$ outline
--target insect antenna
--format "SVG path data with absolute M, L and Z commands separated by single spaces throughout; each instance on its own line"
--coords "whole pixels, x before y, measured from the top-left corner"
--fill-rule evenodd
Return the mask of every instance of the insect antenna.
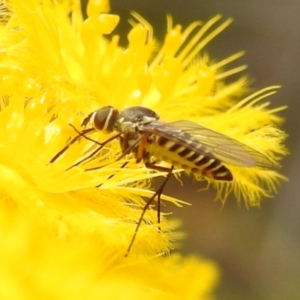
M 147 168 L 163 172 L 167 172 L 167 176 L 166 177 L 161 185 L 153 195 L 147 202 L 144 207 L 143 206 L 142 212 L 138 221 L 133 235 L 130 243 L 126 252 L 125 257 L 129 257 L 128 256 L 136 238 L 139 229 L 142 222 L 144 218 L 144 216 L 147 210 L 157 195 L 157 216 L 158 224 L 160 224 L 160 207 L 161 195 L 166 184 L 171 176 L 173 172 L 174 166 L 171 166 L 171 168 L 169 168 L 158 166 L 152 163 L 145 163 L 145 164 Z M 160 226 L 159 229 L 160 231 Z

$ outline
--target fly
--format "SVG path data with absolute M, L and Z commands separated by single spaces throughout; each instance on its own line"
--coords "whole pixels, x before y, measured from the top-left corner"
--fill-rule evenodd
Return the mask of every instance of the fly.
M 127 108 L 120 112 L 112 106 L 106 106 L 88 115 L 82 122 L 81 126 L 90 127 L 80 132 L 73 126 L 78 134 L 71 142 L 53 157 L 50 162 L 55 162 L 68 148 L 72 144 L 82 136 L 83 137 L 100 145 L 87 157 L 74 164 L 71 168 L 80 164 L 92 158 L 108 143 L 117 138 L 119 139 L 122 152 L 121 158 L 128 154 L 133 153 L 137 163 L 143 161 L 147 168 L 168 173 L 162 184 L 145 205 L 138 221 L 132 238 L 126 253 L 128 255 L 134 242 L 145 213 L 157 196 L 158 223 L 160 223 L 160 198 L 164 188 L 172 173 L 174 168 L 182 169 L 189 173 L 202 176 L 212 180 L 229 182 L 233 180 L 233 176 L 229 168 L 225 164 L 243 167 L 253 167 L 270 168 L 274 165 L 266 156 L 250 147 L 231 138 L 193 122 L 184 120 L 167 123 L 161 122 L 156 112 L 145 107 L 135 106 Z M 96 131 L 102 131 L 106 133 L 117 132 L 114 136 L 101 143 L 93 140 L 87 136 Z M 171 167 L 163 167 L 157 164 L 161 161 L 169 163 Z M 122 167 L 126 166 L 125 162 Z

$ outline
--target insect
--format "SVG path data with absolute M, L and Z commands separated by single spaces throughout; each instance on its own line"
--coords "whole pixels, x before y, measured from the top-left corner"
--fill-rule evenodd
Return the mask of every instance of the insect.
M 272 167 L 272 162 L 264 155 L 248 146 L 229 137 L 190 121 L 183 120 L 167 123 L 160 121 L 158 114 L 153 110 L 140 106 L 129 107 L 120 112 L 112 106 L 106 106 L 90 114 L 83 120 L 81 125 L 85 127 L 92 126 L 80 132 L 73 126 L 78 134 L 71 142 L 53 157 L 50 162 L 52 163 L 67 150 L 69 146 L 82 136 L 87 139 L 93 141 L 99 145 L 89 156 L 81 160 L 72 166 L 76 166 L 93 157 L 108 143 L 117 138 L 119 139 L 122 153 L 119 159 L 132 152 L 137 163 L 143 161 L 146 167 L 154 170 L 166 172 L 167 175 L 162 184 L 145 205 L 138 221 L 131 241 L 126 254 L 128 255 L 135 240 L 139 228 L 146 212 L 153 201 L 157 197 L 158 224 L 160 221 L 160 197 L 167 182 L 172 174 L 174 168 L 182 169 L 189 173 L 202 176 L 212 180 L 221 181 L 233 181 L 233 176 L 230 170 L 225 164 L 243 167 L 255 167 L 268 168 Z M 97 130 L 108 133 L 117 132 L 114 136 L 101 143 L 91 139 L 87 136 Z M 164 167 L 159 165 L 160 160 L 169 163 L 170 167 Z

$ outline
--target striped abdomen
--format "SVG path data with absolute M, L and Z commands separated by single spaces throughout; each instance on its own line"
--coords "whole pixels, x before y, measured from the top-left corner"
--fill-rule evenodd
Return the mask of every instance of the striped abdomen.
M 175 167 L 184 169 L 185 171 L 197 174 L 201 174 L 206 177 L 221 181 L 232 181 L 233 179 L 232 175 L 228 168 L 223 165 L 222 162 L 215 157 L 212 152 L 208 151 L 206 147 L 189 135 L 185 134 L 181 138 L 175 139 L 179 141 L 171 140 L 165 137 L 156 135 L 151 137 L 148 144 L 146 147 L 146 151 L 147 151 L 158 160 L 165 161 L 175 166 Z

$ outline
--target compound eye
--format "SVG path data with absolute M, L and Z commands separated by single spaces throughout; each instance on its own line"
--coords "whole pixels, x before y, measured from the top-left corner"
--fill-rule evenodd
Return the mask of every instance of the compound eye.
M 106 106 L 108 107 L 104 107 L 96 112 L 94 118 L 94 124 L 96 128 L 96 129 L 101 130 L 107 132 L 112 132 L 114 129 L 114 125 L 118 117 L 119 113 L 115 108 L 111 106 Z

